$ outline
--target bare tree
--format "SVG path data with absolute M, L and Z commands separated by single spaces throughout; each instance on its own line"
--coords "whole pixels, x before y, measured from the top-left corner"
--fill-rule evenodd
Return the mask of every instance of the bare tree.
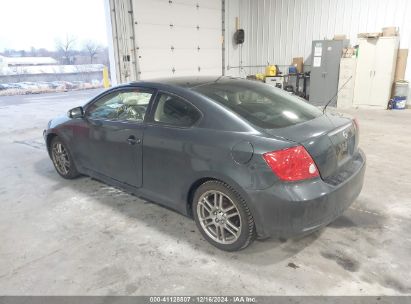
M 90 64 L 94 63 L 93 62 L 93 60 L 97 54 L 101 52 L 103 48 L 97 43 L 96 42 L 91 40 L 88 40 L 84 42 L 84 52 L 85 50 L 88 54 L 90 59 Z
M 73 52 L 75 48 L 76 39 L 74 36 L 70 35 L 67 34 L 64 40 L 58 39 L 56 41 L 56 49 L 60 55 L 62 62 L 66 64 L 70 64 L 74 63 Z

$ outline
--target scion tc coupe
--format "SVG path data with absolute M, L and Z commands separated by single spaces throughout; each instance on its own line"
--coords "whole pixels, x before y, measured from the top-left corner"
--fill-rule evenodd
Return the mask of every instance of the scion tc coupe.
M 329 114 L 282 90 L 254 81 L 224 77 L 192 77 L 136 82 L 112 88 L 102 93 L 84 105 L 70 110 L 68 114 L 50 121 L 44 135 L 50 157 L 59 175 L 69 180 L 83 174 L 124 189 L 140 197 L 166 206 L 193 218 L 203 236 L 213 245 L 223 250 L 233 251 L 245 248 L 257 237 L 264 238 L 271 236 L 288 237 L 313 231 L 328 224 L 341 214 L 358 196 L 362 188 L 365 169 L 365 156 L 358 147 L 359 131 L 356 120 Z

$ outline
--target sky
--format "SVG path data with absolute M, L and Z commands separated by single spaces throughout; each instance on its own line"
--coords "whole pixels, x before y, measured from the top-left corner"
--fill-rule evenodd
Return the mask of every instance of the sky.
M 0 0 L 0 52 L 6 49 L 28 50 L 32 47 L 39 48 L 55 49 L 56 39 L 64 40 L 67 35 L 75 37 L 79 48 L 81 48 L 82 41 L 89 40 L 93 40 L 105 46 L 107 45 L 107 35 L 104 6 L 104 0 Z

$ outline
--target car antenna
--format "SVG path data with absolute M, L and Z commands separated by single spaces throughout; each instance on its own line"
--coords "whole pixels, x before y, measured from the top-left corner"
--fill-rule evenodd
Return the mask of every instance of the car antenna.
M 330 103 L 334 100 L 335 96 L 336 98 L 340 92 L 347 84 L 352 78 L 354 76 L 350 76 L 348 79 L 341 87 L 337 92 L 326 104 L 323 109 L 323 114 L 325 114 L 326 109 Z

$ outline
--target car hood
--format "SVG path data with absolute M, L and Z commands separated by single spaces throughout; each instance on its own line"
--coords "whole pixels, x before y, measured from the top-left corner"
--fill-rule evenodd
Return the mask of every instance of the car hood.
M 71 120 L 70 119 L 67 115 L 61 115 L 52 119 L 49 123 L 49 128 L 54 128 Z

